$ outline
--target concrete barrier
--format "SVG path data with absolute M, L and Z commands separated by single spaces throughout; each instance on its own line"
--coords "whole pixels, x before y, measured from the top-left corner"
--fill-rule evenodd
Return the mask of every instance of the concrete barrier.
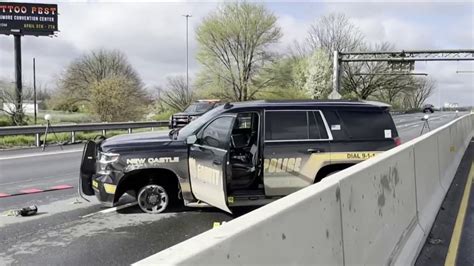
M 447 191 L 441 186 L 440 169 L 438 154 L 439 154 L 438 137 L 436 134 L 431 134 L 421 137 L 422 141 L 418 141 L 414 144 L 415 162 L 415 176 L 417 201 L 418 221 L 425 233 L 430 231 L 431 225 L 434 221 L 437 213 Z
M 415 202 L 416 198 L 415 187 L 414 154 L 412 146 L 403 146 L 384 153 L 376 157 L 372 162 L 368 161 L 351 168 L 347 175 L 340 179 L 342 220 L 344 240 L 344 247 L 345 261 L 350 264 L 364 264 L 381 265 L 390 264 L 401 250 L 416 225 L 417 215 Z
M 428 235 L 442 201 L 448 189 L 467 146 L 474 134 L 474 114 L 462 117 L 436 130 L 334 175 L 329 178 L 229 222 L 216 229 L 211 230 L 138 262 L 137 265 L 161 264 L 186 265 L 266 264 L 271 265 L 306 264 L 335 265 L 369 264 L 384 265 L 408 265 L 414 263 Z
M 319 186 L 312 186 L 286 197 L 277 204 L 269 204 L 250 213 L 180 244 L 170 248 L 139 263 L 139 264 L 170 265 L 211 265 L 234 264 L 238 265 L 263 264 L 298 265 L 316 261 L 325 265 L 343 265 L 340 200 L 340 193 L 337 181 L 329 180 L 331 182 L 324 182 Z

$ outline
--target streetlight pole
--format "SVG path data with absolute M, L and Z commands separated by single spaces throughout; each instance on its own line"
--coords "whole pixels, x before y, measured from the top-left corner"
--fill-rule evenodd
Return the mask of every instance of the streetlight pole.
M 37 122 L 37 101 L 36 84 L 36 69 L 35 58 L 33 58 L 33 83 L 34 101 L 34 123 L 36 126 Z
M 189 55 L 188 46 L 189 48 L 188 41 L 188 21 L 190 17 L 192 17 L 191 15 L 187 14 L 182 16 L 186 17 L 186 88 L 188 92 L 189 90 Z

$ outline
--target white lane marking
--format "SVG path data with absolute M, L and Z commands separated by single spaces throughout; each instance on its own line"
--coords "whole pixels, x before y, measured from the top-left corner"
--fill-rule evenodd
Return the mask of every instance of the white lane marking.
M 115 207 L 110 208 L 93 213 L 82 216 L 81 217 L 81 218 L 85 218 L 96 215 L 100 213 L 101 214 L 109 213 L 120 210 L 137 205 L 139 203 L 135 202 L 131 202 L 133 203 L 129 203 Z
M 74 150 L 62 151 L 55 152 L 39 153 L 24 155 L 15 156 L 5 157 L 0 157 L 0 161 L 5 160 L 18 159 L 34 157 L 45 156 L 56 155 L 72 153 L 81 152 L 84 150 L 82 149 L 78 149 Z

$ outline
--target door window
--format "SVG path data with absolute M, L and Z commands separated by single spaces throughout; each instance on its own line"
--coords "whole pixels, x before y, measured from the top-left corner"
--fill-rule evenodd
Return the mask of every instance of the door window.
M 200 140 L 201 140 L 199 144 L 222 149 L 227 149 L 229 145 L 229 132 L 233 122 L 234 118 L 230 116 L 225 116 L 216 119 L 207 126 L 202 132 Z

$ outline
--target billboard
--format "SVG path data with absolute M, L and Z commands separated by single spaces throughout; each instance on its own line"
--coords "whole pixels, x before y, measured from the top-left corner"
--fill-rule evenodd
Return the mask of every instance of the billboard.
M 0 34 L 10 34 L 33 35 L 37 36 L 44 35 L 53 35 L 55 31 L 58 31 L 58 9 L 56 4 L 19 3 L 11 2 L 0 2 Z

